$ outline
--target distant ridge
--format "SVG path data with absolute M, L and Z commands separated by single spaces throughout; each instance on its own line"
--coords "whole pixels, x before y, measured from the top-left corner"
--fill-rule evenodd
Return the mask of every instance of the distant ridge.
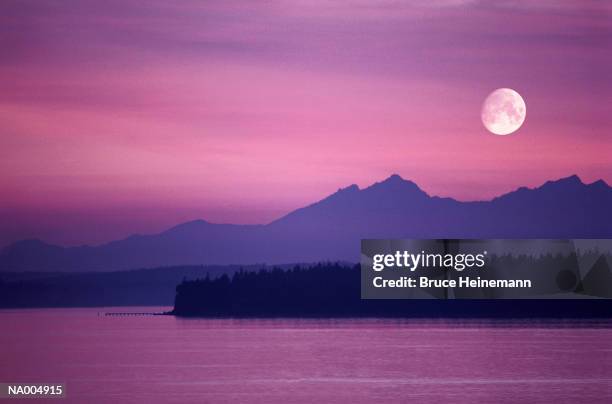
M 612 238 L 612 188 L 602 179 L 587 185 L 576 175 L 546 183 L 533 189 L 523 187 L 488 201 L 461 202 L 454 199 L 430 196 L 414 183 L 395 174 L 364 189 L 352 184 L 313 204 L 296 210 L 267 225 L 247 225 L 215 224 L 202 220 L 183 223 L 155 235 L 135 235 L 99 246 L 62 247 L 47 244 L 39 240 L 26 240 L 14 243 L 0 252 L 0 271 L 104 271 L 178 265 L 283 263 L 292 262 L 341 261 L 357 262 L 359 258 L 359 241 L 364 238 Z

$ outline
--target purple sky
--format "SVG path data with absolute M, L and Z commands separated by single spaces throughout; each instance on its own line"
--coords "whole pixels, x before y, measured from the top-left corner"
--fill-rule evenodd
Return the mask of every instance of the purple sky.
M 264 223 L 353 183 L 364 187 L 395 172 L 420 184 L 427 193 L 466 200 L 485 199 L 524 185 L 530 186 L 575 173 L 587 182 L 602 178 L 611 184 L 612 68 L 612 5 L 605 1 L 508 1 L 485 2 L 456 0 L 380 1 L 177 1 L 1 1 L 0 7 L 0 246 L 16 239 L 33 237 L 64 244 L 97 243 L 135 233 L 157 232 L 184 220 L 202 218 L 215 222 Z M 490 135 L 482 126 L 479 115 L 483 99 L 498 87 L 513 87 L 527 103 L 527 121 L 517 133 L 504 137 Z

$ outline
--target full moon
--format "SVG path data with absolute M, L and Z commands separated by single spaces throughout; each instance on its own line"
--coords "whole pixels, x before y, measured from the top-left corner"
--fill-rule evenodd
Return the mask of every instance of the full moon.
M 519 129 L 525 121 L 526 113 L 526 105 L 520 94 L 514 90 L 509 88 L 499 88 L 490 93 L 485 100 L 482 107 L 481 118 L 484 126 L 492 133 L 498 135 L 507 135 L 512 133 Z

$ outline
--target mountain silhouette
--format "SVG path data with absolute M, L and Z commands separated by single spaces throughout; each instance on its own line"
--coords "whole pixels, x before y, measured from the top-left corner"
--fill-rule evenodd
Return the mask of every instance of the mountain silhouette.
M 428 195 L 414 183 L 393 175 L 362 190 L 355 185 L 344 188 L 316 203 L 294 211 L 267 225 L 245 225 L 215 224 L 200 220 L 183 223 L 159 234 L 139 235 L 97 246 L 63 247 L 50 245 L 38 240 L 27 240 L 14 243 L 0 252 L 0 271 L 104 271 L 177 265 L 224 264 L 273 264 L 298 262 L 341 261 L 358 262 L 360 253 L 360 240 L 367 238 L 612 238 L 612 188 L 601 180 L 586 185 L 576 176 L 550 181 L 535 189 L 521 188 L 488 201 L 465 202 Z

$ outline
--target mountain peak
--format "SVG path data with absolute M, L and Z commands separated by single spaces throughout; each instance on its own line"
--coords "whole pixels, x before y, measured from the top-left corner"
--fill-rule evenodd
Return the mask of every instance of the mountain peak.
M 544 183 L 543 185 L 535 189 L 542 189 L 565 190 L 574 189 L 585 186 L 584 182 L 575 174 L 570 176 L 558 179 L 559 180 L 550 180 Z
M 580 178 L 578 175 L 575 174 L 564 178 L 561 178 L 555 181 L 551 181 L 549 182 L 556 183 L 574 184 L 579 185 L 584 185 L 584 183 Z
M 383 181 L 384 182 L 397 182 L 399 181 L 404 182 L 405 180 L 398 174 L 395 173 L 393 174 Z
M 570 176 L 554 180 L 549 180 L 540 186 L 533 188 L 520 187 L 516 190 L 493 199 L 493 201 L 502 200 L 514 200 L 515 198 L 534 197 L 543 193 L 556 197 L 569 196 L 575 197 L 585 191 L 590 190 L 612 191 L 606 182 L 601 179 L 590 184 L 584 183 L 579 176 L 574 174 Z
M 365 189 L 370 191 L 381 190 L 387 190 L 395 191 L 410 192 L 427 196 L 427 194 L 415 183 L 409 180 L 405 180 L 399 174 L 394 174 L 380 182 L 375 183 L 369 187 Z
M 343 193 L 359 191 L 359 189 L 358 185 L 354 184 L 350 184 L 352 185 L 343 188 L 339 188 L 337 192 L 335 193 Z
M 590 184 L 588 184 L 588 186 L 596 188 L 603 188 L 601 189 L 609 188 L 609 185 L 602 179 L 598 179 L 600 180 L 595 181 Z

